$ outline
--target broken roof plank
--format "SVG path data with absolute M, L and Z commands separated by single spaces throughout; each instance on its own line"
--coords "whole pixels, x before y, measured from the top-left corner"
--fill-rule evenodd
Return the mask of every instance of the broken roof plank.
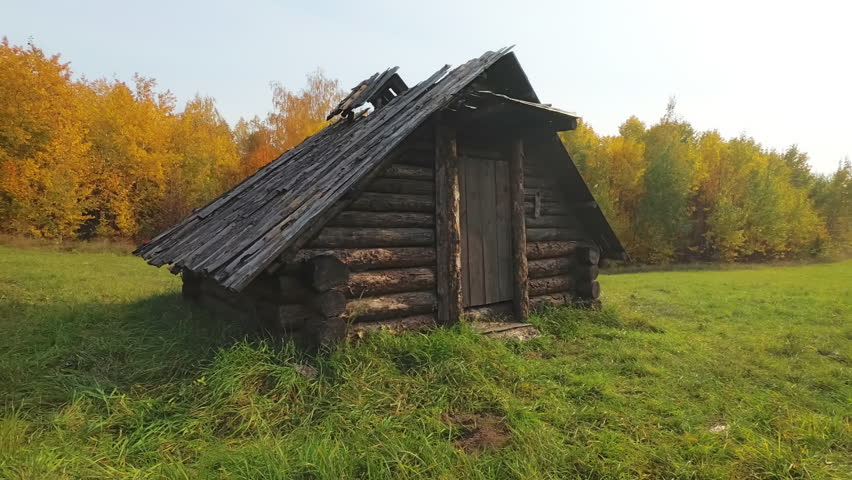
M 361 82 L 353 88 L 350 92 L 328 115 L 325 119 L 329 120 L 338 115 L 346 116 L 351 112 L 363 105 L 369 102 L 374 103 L 377 98 L 387 97 L 387 92 L 388 88 L 392 88 L 396 96 L 407 90 L 406 84 L 397 73 L 398 67 L 395 66 L 386 70 L 382 73 L 376 73 L 367 79 Z

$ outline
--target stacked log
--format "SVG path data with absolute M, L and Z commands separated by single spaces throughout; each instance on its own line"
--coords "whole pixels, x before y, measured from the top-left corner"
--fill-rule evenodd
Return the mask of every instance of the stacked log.
M 578 281 L 577 286 L 577 292 L 580 298 L 591 301 L 597 300 L 600 295 L 600 284 L 596 280 L 599 270 L 598 264 L 600 259 L 600 254 L 598 248 L 588 245 L 584 245 L 577 249 L 576 255 L 578 264 L 575 275 Z
M 599 250 L 592 244 L 587 242 L 583 227 L 576 217 L 564 194 L 559 187 L 559 181 L 552 176 L 546 162 L 532 154 L 525 164 L 525 186 L 527 241 L 526 251 L 529 264 L 530 303 L 537 308 L 565 304 L 578 301 L 585 302 L 594 301 L 600 296 L 600 285 L 596 280 L 599 273 Z
M 211 279 L 202 277 L 199 281 L 200 287 L 196 298 L 200 306 L 210 313 L 217 320 L 237 325 L 252 330 L 261 329 L 262 325 L 258 322 L 255 303 L 247 296 L 224 288 Z
M 436 308 L 435 189 L 434 155 L 429 144 L 405 152 L 383 172 L 313 239 L 295 255 L 294 264 L 319 256 L 336 259 L 351 271 L 347 282 L 336 289 L 343 297 L 344 310 L 340 316 L 347 322 L 350 338 L 381 330 L 394 331 L 426 328 L 434 325 Z M 293 272 L 293 266 L 283 267 L 282 272 Z

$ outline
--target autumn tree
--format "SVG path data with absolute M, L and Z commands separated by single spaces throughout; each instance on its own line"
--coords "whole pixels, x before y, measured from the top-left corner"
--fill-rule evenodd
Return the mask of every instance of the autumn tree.
M 170 134 L 170 149 L 176 155 L 175 160 L 168 164 L 165 172 L 164 191 L 159 209 L 162 213 L 148 226 L 153 234 L 175 223 L 190 213 L 192 209 L 208 202 L 237 183 L 243 176 L 240 170 L 240 160 L 231 130 L 218 111 L 212 98 L 196 96 L 188 102 L 181 113 L 174 118 Z
M 250 120 L 240 119 L 234 129 L 234 137 L 240 160 L 240 171 L 242 177 L 247 177 L 282 154 L 274 144 L 274 134 L 271 128 L 257 116 Z
M 179 156 L 171 147 L 175 100 L 170 92 L 157 92 L 155 80 L 136 76 L 132 86 L 119 81 L 100 80 L 83 83 L 82 94 L 85 98 L 88 130 L 86 139 L 92 146 L 91 152 L 93 200 L 84 234 L 88 236 L 132 237 L 151 232 L 147 227 L 156 223 L 166 190 L 167 173 L 173 164 L 180 161 Z
M 91 184 L 87 181 L 91 170 L 88 161 L 89 144 L 85 139 L 86 127 L 81 114 L 81 106 L 71 79 L 71 72 L 68 64 L 60 62 L 59 55 L 48 56 L 40 49 L 31 44 L 25 47 L 11 45 L 4 37 L 0 45 L 0 227 L 4 232 L 59 239 L 71 237 L 87 217 L 85 213 L 91 194 Z
M 304 139 L 320 130 L 328 124 L 326 117 L 342 98 L 343 94 L 338 81 L 327 78 L 321 70 L 317 70 L 307 76 L 307 87 L 297 92 L 293 92 L 277 82 L 272 83 L 273 97 L 273 111 L 267 116 L 267 123 L 272 132 L 273 146 L 281 152 L 288 150 L 301 143 Z

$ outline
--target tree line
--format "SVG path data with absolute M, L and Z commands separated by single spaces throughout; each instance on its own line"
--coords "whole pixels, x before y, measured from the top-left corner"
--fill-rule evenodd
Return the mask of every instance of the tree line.
M 212 199 L 324 126 L 325 116 L 343 95 L 337 83 L 318 71 L 308 75 L 308 88 L 294 93 L 280 84 L 272 84 L 273 109 L 263 118 L 242 119 L 231 129 L 219 113 L 212 98 L 195 96 L 179 110 L 172 92 L 158 90 L 155 80 L 137 75 L 131 81 L 74 79 L 68 63 L 62 63 L 58 55 L 47 55 L 34 45 L 16 46 L 4 38 L 0 46 L 0 231 L 9 234 L 58 239 L 82 239 L 101 238 L 147 240 Z
M 794 145 L 782 152 L 767 149 L 746 135 L 725 140 L 716 130 L 699 132 L 675 113 L 675 102 L 671 99 L 663 117 L 650 127 L 633 116 L 620 125 L 618 136 L 600 136 L 588 125 L 582 124 L 574 131 L 561 134 L 563 141 L 627 251 L 637 262 L 652 263 L 692 260 L 750 261 L 830 255 L 848 255 L 852 249 L 852 165 L 847 157 L 831 175 L 821 175 L 811 171 L 808 156 Z
M 61 63 L 59 55 L 48 55 L 34 45 L 16 46 L 4 38 L 0 46 L 0 231 L 7 234 L 59 239 L 148 239 L 223 192 L 327 124 L 325 116 L 343 95 L 338 82 L 317 71 L 307 75 L 307 87 L 297 92 L 273 82 L 271 112 L 229 126 L 217 111 L 214 98 L 195 96 L 179 109 L 175 98 L 168 90 L 159 90 L 155 80 L 137 75 L 131 81 L 75 79 L 68 63 Z M 635 117 L 626 120 L 615 136 L 599 136 L 588 124 L 560 135 L 598 201 L 634 261 L 653 263 L 699 259 L 731 261 L 815 256 L 852 251 L 852 167 L 846 159 L 831 176 L 812 173 L 806 154 L 794 146 L 783 152 L 768 150 L 746 135 L 726 140 L 716 131 L 698 132 L 676 114 L 673 101 L 657 124 L 647 126 Z

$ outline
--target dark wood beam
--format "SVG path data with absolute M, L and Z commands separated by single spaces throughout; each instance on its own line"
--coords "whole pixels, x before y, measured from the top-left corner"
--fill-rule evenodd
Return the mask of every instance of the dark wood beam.
M 457 150 L 456 131 L 449 125 L 439 120 L 435 127 L 435 221 L 437 265 L 436 272 L 437 298 L 438 302 L 437 321 L 439 325 L 449 325 L 457 322 L 463 310 L 462 299 L 461 263 L 460 200 L 458 154 Z
M 528 266 L 526 252 L 526 237 L 524 191 L 524 144 L 522 138 L 512 141 L 510 153 L 510 187 L 512 211 L 513 267 L 514 274 L 513 313 L 518 321 L 526 321 L 530 310 L 528 276 Z

